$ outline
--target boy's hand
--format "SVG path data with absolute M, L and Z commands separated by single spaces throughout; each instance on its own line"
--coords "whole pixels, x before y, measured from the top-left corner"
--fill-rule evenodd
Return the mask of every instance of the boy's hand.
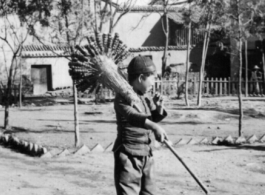
M 162 143 L 165 141 L 163 140 L 168 140 L 168 138 L 166 132 L 161 126 L 157 125 L 155 125 L 155 128 L 153 130 L 156 140 Z
M 146 119 L 145 122 L 145 126 L 147 129 L 151 129 L 154 133 L 156 140 L 162 143 L 165 141 L 163 140 L 168 140 L 168 138 L 166 132 L 162 127 L 148 119 Z
M 163 97 L 160 93 L 156 92 L 153 98 L 153 100 L 156 106 L 158 107 L 162 107 L 164 104 L 164 102 Z

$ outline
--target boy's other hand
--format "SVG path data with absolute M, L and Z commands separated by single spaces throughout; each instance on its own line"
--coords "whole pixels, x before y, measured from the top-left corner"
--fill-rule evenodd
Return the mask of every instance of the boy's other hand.
M 147 129 L 151 129 L 154 133 L 156 140 L 162 143 L 165 141 L 163 140 L 168 140 L 168 138 L 166 132 L 162 127 L 157 124 L 153 122 L 148 119 L 147 118 L 145 122 L 145 126 Z
M 153 130 L 156 140 L 162 143 L 166 140 L 168 140 L 168 138 L 166 132 L 161 126 L 157 125 L 155 125 L 155 128 Z
M 162 107 L 164 105 L 164 101 L 163 97 L 160 93 L 156 92 L 153 98 L 153 100 L 156 106 L 158 107 Z

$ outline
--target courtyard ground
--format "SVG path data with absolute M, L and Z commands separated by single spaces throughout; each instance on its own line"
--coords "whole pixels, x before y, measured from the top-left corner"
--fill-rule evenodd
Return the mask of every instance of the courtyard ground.
M 10 150 L 0 146 L 0 184 L 0 192 L 4 195 L 22 194 L 29 195 L 53 195 L 115 194 L 115 189 L 113 183 L 113 156 L 112 152 L 100 153 L 91 153 L 81 156 L 54 157 L 50 159 L 34 158 Z M 184 160 L 214 195 L 228 194 L 235 195 L 255 195 L 264 194 L 265 188 L 265 162 L 264 158 L 265 144 L 261 143 L 233 146 L 191 145 L 184 144 L 175 146 L 176 151 L 181 155 Z M 193 101 L 190 108 L 186 108 L 182 100 L 166 101 L 169 116 L 161 124 L 167 131 L 171 141 L 176 144 L 181 138 L 184 143 L 192 138 L 197 141 L 207 138 L 211 139 L 216 136 L 223 137 L 230 135 L 237 138 L 238 132 L 238 101 L 234 98 L 208 98 L 203 100 L 203 107 L 197 109 Z M 11 108 L 10 123 L 14 128 L 8 132 L 13 133 L 21 139 L 30 141 L 45 146 L 52 151 L 59 151 L 66 148 L 73 149 L 74 141 L 73 105 L 64 100 L 42 100 L 35 101 L 32 105 L 21 108 Z M 113 108 L 113 102 L 96 105 L 89 101 L 88 103 L 79 105 L 79 111 L 81 142 L 91 148 L 98 143 L 105 147 L 115 140 L 116 134 L 115 114 Z M 156 169 L 158 194 L 164 195 L 177 194 L 204 194 L 189 174 L 168 149 L 161 148 L 155 151 Z M 251 98 L 244 100 L 244 110 L 243 133 L 246 138 L 254 134 L 259 138 L 265 133 L 265 99 L 257 99 Z M 2 108 L 0 114 L 0 126 L 3 126 L 4 113 Z M 42 106 L 50 101 L 54 101 L 52 106 Z

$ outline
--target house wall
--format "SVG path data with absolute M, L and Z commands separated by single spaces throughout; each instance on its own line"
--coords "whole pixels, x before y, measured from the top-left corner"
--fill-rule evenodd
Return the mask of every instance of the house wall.
M 70 76 L 68 71 L 69 69 L 68 64 L 68 60 L 64 58 L 28 58 L 24 60 L 27 65 L 27 67 L 26 74 L 30 76 L 28 77 L 31 78 L 31 65 L 51 65 L 52 77 L 52 88 L 54 89 L 58 87 L 65 87 L 72 86 L 72 80 Z
M 128 47 L 133 48 L 145 47 L 154 46 L 163 46 L 165 41 L 165 37 L 162 28 L 162 24 L 160 19 L 161 17 L 159 13 L 153 12 L 130 12 L 121 17 L 117 25 L 114 29 L 114 33 L 118 31 L 120 38 Z M 108 33 L 109 25 L 106 23 L 103 27 L 102 33 Z M 114 21 L 116 21 L 116 20 L 119 15 L 117 13 L 117 15 Z
M 129 63 L 133 57 L 140 55 L 145 56 L 152 56 L 153 61 L 157 68 L 157 72 L 160 73 L 161 73 L 162 67 L 162 61 L 163 51 L 143 51 L 141 52 L 134 52 L 133 55 L 128 58 L 123 62 L 125 65 Z M 176 64 L 183 63 L 185 64 L 186 60 L 186 51 L 184 50 L 172 50 L 167 53 L 169 54 L 167 63 L 168 65 L 172 64 Z M 179 66 L 177 71 L 180 73 L 186 72 L 185 71 L 185 66 Z

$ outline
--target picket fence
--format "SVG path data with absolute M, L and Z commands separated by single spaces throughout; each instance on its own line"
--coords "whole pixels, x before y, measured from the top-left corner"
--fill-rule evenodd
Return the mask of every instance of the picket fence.
M 203 81 L 202 90 L 202 96 L 237 96 L 238 92 L 238 88 L 239 84 L 238 79 L 228 78 L 207 78 Z M 150 92 L 152 94 L 159 92 L 165 96 L 172 97 L 179 97 L 185 93 L 185 78 L 170 80 L 164 80 L 156 81 L 155 84 Z M 259 81 L 257 82 L 248 80 L 247 82 L 242 78 L 242 95 L 253 96 L 251 95 L 263 96 L 265 93 L 264 81 Z M 197 95 L 199 90 L 199 79 L 195 77 L 188 80 L 188 91 L 189 95 Z M 103 97 L 107 99 L 113 99 L 115 94 L 110 90 L 105 88 L 101 90 L 99 96 Z M 256 89 L 258 85 L 258 91 Z
M 237 79 L 227 78 L 222 79 L 212 78 L 207 78 L 203 81 L 202 92 L 202 96 L 237 96 L 238 92 L 238 84 L 239 84 Z M 164 80 L 159 80 L 155 82 L 155 84 L 150 92 L 151 95 L 158 92 L 170 98 L 174 97 L 178 98 L 184 95 L 185 91 L 185 78 L 183 77 L 178 79 Z M 260 96 L 265 96 L 265 83 L 262 81 L 255 82 L 250 80 L 246 83 L 244 79 L 242 79 L 242 95 L 253 96 L 253 95 Z M 98 94 L 88 94 L 88 91 L 78 93 L 78 97 L 82 98 L 83 97 L 91 97 L 100 100 L 110 100 L 115 97 L 115 93 L 107 88 L 102 88 Z M 196 76 L 188 80 L 188 91 L 189 95 L 193 95 L 194 96 L 198 94 L 199 88 L 199 80 Z M 19 95 L 19 85 L 12 86 L 12 102 L 17 102 Z M 0 103 L 4 102 L 4 97 L 3 88 L 0 88 Z M 258 85 L 258 91 L 256 89 Z

